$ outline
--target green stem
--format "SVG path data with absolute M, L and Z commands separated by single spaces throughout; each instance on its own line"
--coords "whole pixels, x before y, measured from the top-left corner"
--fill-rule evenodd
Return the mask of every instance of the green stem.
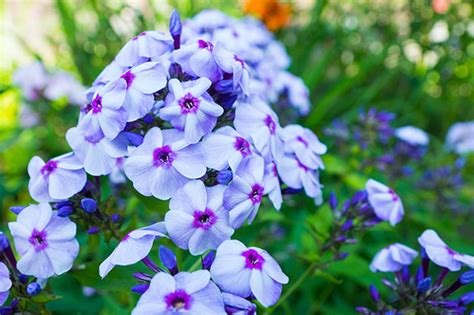
M 276 304 L 265 311 L 264 315 L 271 314 L 275 308 L 276 308 L 281 304 L 303 283 L 305 279 L 309 276 L 317 269 L 319 265 L 316 261 L 310 264 L 305 271 L 292 285 L 282 296 Z
M 191 272 L 197 270 L 197 269 L 201 263 L 201 259 L 200 258 L 196 260 L 193 265 L 189 268 L 189 272 Z

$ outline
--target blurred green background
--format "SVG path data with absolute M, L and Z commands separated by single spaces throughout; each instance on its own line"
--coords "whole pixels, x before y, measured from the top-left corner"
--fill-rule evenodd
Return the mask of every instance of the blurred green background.
M 474 120 L 474 22 L 472 1 L 448 1 L 446 12 L 442 12 L 433 1 L 411 0 L 337 1 L 333 0 L 301 0 L 292 2 L 291 24 L 274 34 L 285 44 L 292 61 L 290 71 L 302 77 L 311 92 L 312 112 L 300 122 L 317 133 L 321 141 L 329 144 L 329 152 L 324 158 L 326 169 L 321 175 L 325 197 L 334 190 L 341 200 L 362 187 L 369 176 L 379 179 L 396 190 L 404 202 L 407 216 L 395 229 L 383 223 L 365 235 L 359 243 L 349 248 L 350 257 L 309 278 L 281 307 L 274 310 L 274 314 L 353 314 L 355 306 L 370 304 L 367 288 L 372 282 L 385 293 L 380 285 L 381 276 L 370 272 L 368 266 L 375 252 L 392 242 L 400 242 L 418 249 L 416 238 L 427 227 L 435 228 L 446 242 L 462 252 L 474 254 L 473 214 L 474 172 L 472 154 L 464 167 L 465 184 L 456 197 L 467 205 L 463 215 L 455 214 L 437 201 L 436 193 L 417 190 L 415 184 L 425 169 L 453 163 L 457 157 L 444 151 L 443 144 L 447 130 L 454 122 Z M 13 205 L 24 205 L 32 202 L 27 191 L 28 178 L 26 167 L 32 156 L 39 155 L 46 159 L 70 151 L 64 138 L 65 131 L 76 123 L 79 109 L 62 100 L 35 106 L 40 115 L 40 124 L 24 129 L 19 122 L 23 100 L 20 91 L 11 84 L 13 69 L 39 58 L 48 68 L 70 70 L 87 88 L 129 38 L 146 29 L 166 30 L 171 9 L 176 8 L 183 18 L 191 17 L 203 9 L 219 9 L 232 16 L 243 16 L 241 2 L 192 0 L 174 1 L 131 0 L 127 1 L 100 0 L 5 0 L 0 2 L 1 30 L 0 91 L 0 182 L 1 230 L 5 231 L 6 223 L 15 217 L 7 209 Z M 322 131 L 335 119 L 355 120 L 360 110 L 371 107 L 395 113 L 394 127 L 410 124 L 426 130 L 432 137 L 427 157 L 416 165 L 416 173 L 412 176 L 392 178 L 374 168 L 362 168 L 362 160 L 377 151 L 365 152 L 355 145 L 339 150 Z M 81 235 L 81 243 L 90 245 L 83 247 L 79 260 L 82 264 L 69 274 L 50 281 L 53 292 L 65 298 L 51 303 L 49 308 L 57 314 L 118 314 L 130 312 L 138 297 L 128 290 L 133 283 L 132 271 L 142 268 L 118 268 L 105 280 L 98 279 L 97 266 L 113 248 L 97 236 Z M 331 214 L 327 205 L 315 207 L 312 201 L 299 196 L 288 200 L 279 214 L 267 206 L 262 209 L 255 223 L 238 231 L 234 238 L 266 249 L 280 262 L 292 281 L 303 272 L 306 258 L 313 256 L 316 248 L 307 225 L 314 225 L 323 230 L 330 226 Z M 129 186 L 126 211 L 130 219 L 125 228 L 130 229 L 162 218 L 167 209 L 166 203 L 139 196 Z M 96 287 L 97 291 L 91 298 L 82 294 L 82 286 Z M 179 250 L 183 266 L 189 266 L 195 261 Z

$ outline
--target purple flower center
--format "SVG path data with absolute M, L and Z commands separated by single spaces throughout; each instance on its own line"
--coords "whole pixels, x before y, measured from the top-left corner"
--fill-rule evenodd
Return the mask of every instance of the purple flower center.
M 188 310 L 190 309 L 192 301 L 192 297 L 185 291 L 181 289 L 179 289 L 175 291 L 166 295 L 164 298 L 168 310 L 182 310 L 180 309 Z
M 127 89 L 128 88 L 130 87 L 132 83 L 135 78 L 135 75 L 130 71 L 128 71 L 122 75 L 121 78 L 122 78 L 126 81 L 127 85 Z
M 276 127 L 276 123 L 275 122 L 270 116 L 271 115 L 267 115 L 264 121 L 269 130 L 272 135 L 275 134 Z
M 43 250 L 48 246 L 46 238 L 48 234 L 44 231 L 38 231 L 34 229 L 29 239 L 30 245 L 31 243 L 37 252 Z
M 253 204 L 255 204 L 260 203 L 263 195 L 264 189 L 263 187 L 258 184 L 254 184 L 252 187 L 252 191 L 248 195 Z
M 242 253 L 242 256 L 246 257 L 245 258 L 245 267 L 251 269 L 255 269 L 262 270 L 263 263 L 266 261 L 264 259 L 256 250 L 252 249 L 248 249 L 248 250 Z
M 245 64 L 243 60 L 236 55 L 234 55 L 234 60 L 240 63 L 242 68 L 245 68 Z
M 213 44 L 209 42 L 207 42 L 203 40 L 198 40 L 198 44 L 199 48 L 204 49 L 209 49 L 207 50 L 212 51 L 213 49 Z
M 193 227 L 198 228 L 208 229 L 213 226 L 216 221 L 217 221 L 217 217 L 211 209 L 207 208 L 203 211 L 195 210 L 194 212 L 194 216 Z
M 169 146 L 164 146 L 162 147 L 156 148 L 153 153 L 153 166 L 158 167 L 162 167 L 169 168 L 172 164 L 173 161 L 176 156 L 176 155 L 171 149 Z
M 198 110 L 200 102 L 198 98 L 194 97 L 191 93 L 187 93 L 185 96 L 180 99 L 179 99 L 178 103 L 181 108 L 181 113 L 183 114 L 194 113 Z
M 146 32 L 143 32 L 138 35 L 133 37 L 132 40 L 134 41 L 138 39 L 140 37 L 146 35 Z
M 42 167 L 40 171 L 42 175 L 46 178 L 48 178 L 50 174 L 54 172 L 54 171 L 57 167 L 58 166 L 56 161 L 52 160 L 50 160 Z
M 299 136 L 295 139 L 298 141 L 304 144 L 306 148 L 307 146 L 308 148 L 308 143 L 303 137 Z
M 97 95 L 93 100 L 90 105 L 91 105 L 91 108 L 94 114 L 99 113 L 102 111 L 102 97 L 99 95 Z
M 388 193 L 391 195 L 393 202 L 397 202 L 399 199 L 399 198 L 395 192 L 391 189 L 389 189 Z
M 241 137 L 236 137 L 236 139 L 234 143 L 234 148 L 241 153 L 242 156 L 245 157 L 249 156 L 251 153 L 250 149 L 250 145 L 248 141 Z

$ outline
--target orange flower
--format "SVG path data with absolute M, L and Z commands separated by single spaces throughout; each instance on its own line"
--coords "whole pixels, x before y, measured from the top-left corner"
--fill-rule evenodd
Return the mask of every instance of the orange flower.
M 289 24 L 291 12 L 291 6 L 287 3 L 282 3 L 277 0 L 245 0 L 244 2 L 243 11 L 248 14 L 252 14 L 265 23 L 269 30 L 275 31 L 284 27 Z
M 446 13 L 449 8 L 450 4 L 450 0 L 434 0 L 432 3 L 433 10 L 437 13 L 439 14 L 443 14 Z

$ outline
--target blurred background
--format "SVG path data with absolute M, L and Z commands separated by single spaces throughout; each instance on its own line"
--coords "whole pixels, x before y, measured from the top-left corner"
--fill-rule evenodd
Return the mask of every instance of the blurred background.
M 1 230 L 15 216 L 7 210 L 11 205 L 29 204 L 27 165 L 33 155 L 50 158 L 69 151 L 64 134 L 77 120 L 81 96 L 76 99 L 63 96 L 31 101 L 14 82 L 14 69 L 41 60 L 50 75 L 67 70 L 67 79 L 87 88 L 131 36 L 150 29 L 166 30 L 171 10 L 177 9 L 184 20 L 204 9 L 218 9 L 234 17 L 250 14 L 263 20 L 285 46 L 292 61 L 289 71 L 302 78 L 310 91 L 312 103 L 311 112 L 299 122 L 316 132 L 321 141 L 329 145 L 329 153 L 323 158 L 327 169 L 321 174 L 325 197 L 333 190 L 342 198 L 363 187 L 369 177 L 379 178 L 397 191 L 405 203 L 407 219 L 394 229 L 384 225 L 366 234 L 363 240 L 351 248 L 349 258 L 308 279 L 291 299 L 275 310 L 275 314 L 352 314 L 357 305 L 370 305 L 366 291 L 370 283 L 380 284 L 380 277 L 371 273 L 367 267 L 375 252 L 392 242 L 399 242 L 417 248 L 416 237 L 427 227 L 436 228 L 445 241 L 461 251 L 474 255 L 474 200 L 474 163 L 472 154 L 463 156 L 447 151 L 444 144 L 449 127 L 457 122 L 474 120 L 474 22 L 472 1 L 455 0 L 376 0 L 364 1 L 304 0 L 284 2 L 278 9 L 267 9 L 273 1 L 137 0 L 2 0 L 0 4 L 0 181 Z M 266 209 L 253 225 L 238 232 L 237 237 L 267 249 L 281 262 L 290 279 L 298 277 L 315 246 L 307 225 L 330 226 L 331 216 L 328 206 L 315 207 L 312 201 L 293 199 L 278 214 Z M 128 291 L 132 280 L 118 275 L 109 282 L 102 281 L 92 272 L 78 272 L 50 281 L 65 298 L 52 303 L 52 310 L 59 313 L 110 314 L 126 313 L 135 304 Z M 400 168 L 411 166 L 410 173 L 391 168 L 396 162 L 381 166 L 373 164 L 391 148 L 391 144 L 371 138 L 363 143 L 354 135 L 378 130 L 365 130 L 370 110 L 394 113 L 391 128 L 412 125 L 427 131 L 431 141 L 424 157 L 401 162 Z M 167 209 L 165 204 L 143 200 L 142 209 L 161 215 Z M 86 293 L 88 286 L 97 288 L 93 294 Z M 33 81 L 42 79 L 26 73 Z

